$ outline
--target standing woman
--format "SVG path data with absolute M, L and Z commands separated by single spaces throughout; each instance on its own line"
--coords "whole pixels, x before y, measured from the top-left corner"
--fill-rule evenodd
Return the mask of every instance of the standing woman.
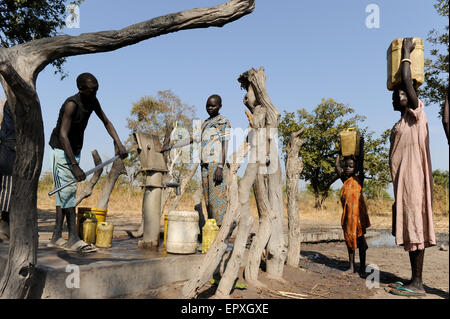
M 421 296 L 425 295 L 422 279 L 422 273 L 425 248 L 436 245 L 432 214 L 432 198 L 433 186 L 431 162 L 429 147 L 429 131 L 423 103 L 418 97 L 411 75 L 411 66 L 410 53 L 415 49 L 411 38 L 403 39 L 401 69 L 402 81 L 401 88 L 394 90 L 392 97 L 394 110 L 401 112 L 401 118 L 394 126 L 391 133 L 389 163 L 394 188 L 395 202 L 393 206 L 393 234 L 396 238 L 396 244 L 403 246 L 409 254 L 412 273 L 412 279 L 406 283 L 399 282 L 389 285 L 393 288 L 390 293 L 407 296 Z

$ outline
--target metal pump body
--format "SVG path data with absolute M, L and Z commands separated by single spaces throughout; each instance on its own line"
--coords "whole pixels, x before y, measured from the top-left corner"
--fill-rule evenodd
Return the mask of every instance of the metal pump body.
M 176 187 L 179 195 L 179 183 L 162 183 L 162 174 L 168 172 L 167 165 L 161 152 L 162 148 L 158 136 L 140 132 L 134 134 L 138 146 L 138 150 L 141 167 L 141 171 L 146 175 L 144 196 L 143 201 L 143 240 L 139 243 L 140 247 L 159 247 L 160 231 L 161 199 L 162 193 L 162 189 L 166 187 Z

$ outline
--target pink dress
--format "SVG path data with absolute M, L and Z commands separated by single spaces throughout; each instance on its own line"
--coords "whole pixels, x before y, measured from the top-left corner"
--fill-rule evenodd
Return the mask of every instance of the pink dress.
M 436 244 L 436 240 L 433 223 L 432 208 L 433 184 L 431 162 L 429 147 L 429 131 L 423 102 L 419 99 L 419 105 L 416 110 L 408 109 L 392 129 L 390 140 L 390 154 L 389 158 L 391 174 L 394 188 L 396 215 L 393 220 L 396 240 L 396 245 L 403 245 L 406 251 L 422 250 Z

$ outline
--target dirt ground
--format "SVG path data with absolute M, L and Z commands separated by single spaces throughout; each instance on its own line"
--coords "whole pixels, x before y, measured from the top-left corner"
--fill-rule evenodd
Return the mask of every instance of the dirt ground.
M 380 281 L 378 287 L 368 288 L 364 279 L 355 274 L 353 275 L 344 274 L 343 270 L 348 266 L 345 244 L 340 242 L 330 242 L 332 243 L 302 244 L 302 251 L 298 269 L 285 265 L 283 277 L 285 281 L 281 282 L 268 278 L 265 272 L 261 270 L 259 279 L 262 285 L 254 287 L 248 284 L 246 290 L 234 289 L 230 295 L 230 299 L 278 299 L 282 298 L 297 299 L 430 299 L 449 299 L 449 251 L 440 251 L 438 247 L 429 248 L 426 252 L 423 277 L 427 297 L 403 297 L 389 294 L 387 284 L 401 280 L 405 281 L 410 278 L 409 260 L 406 252 L 401 248 L 393 247 L 389 248 L 385 247 L 372 248 L 368 250 L 367 259 L 368 263 L 377 265 L 380 270 Z M 135 296 L 135 298 L 145 297 L 160 298 L 176 298 L 183 287 L 184 281 L 162 288 L 151 296 Z M 216 286 L 209 283 L 201 291 L 198 298 L 210 298 L 216 290 Z M 242 277 L 242 269 L 237 283 L 249 284 Z
M 387 240 L 368 240 L 369 246 L 367 253 L 367 265 L 375 265 L 379 270 L 379 283 L 378 288 L 374 282 L 369 280 L 369 288 L 366 284 L 366 280 L 356 275 L 344 274 L 343 270 L 348 266 L 347 251 L 344 242 L 339 241 L 316 243 L 303 243 L 301 247 L 301 257 L 297 268 L 285 266 L 283 277 L 285 281 L 281 282 L 268 278 L 264 270 L 264 260 L 262 264 L 259 279 L 261 284 L 256 286 L 249 285 L 243 278 L 241 270 L 238 282 L 248 284 L 246 289 L 234 289 L 230 295 L 230 299 L 383 299 L 449 299 L 449 253 L 448 249 L 449 241 L 448 220 L 435 220 L 438 243 L 437 246 L 426 249 L 424 262 L 423 279 L 427 296 L 423 297 L 401 297 L 389 294 L 387 284 L 399 281 L 407 281 L 411 275 L 408 253 L 401 247 L 394 246 Z M 106 218 L 115 225 L 115 238 L 122 238 L 127 236 L 126 230 L 136 230 L 140 221 L 140 215 L 124 212 L 111 214 Z M 177 297 L 185 282 L 178 282 L 160 288 L 141 296 L 129 296 L 126 298 L 160 298 L 171 299 Z M 304 215 L 301 220 L 304 229 L 314 226 L 321 228 L 336 228 L 336 221 L 313 218 Z M 54 224 L 54 212 L 48 211 L 39 211 L 38 223 L 40 232 L 51 232 Z M 384 234 L 389 234 L 389 222 L 386 218 L 372 219 L 372 228 Z M 202 288 L 198 298 L 211 298 L 217 286 L 209 283 Z M 360 262 L 357 254 L 356 261 Z

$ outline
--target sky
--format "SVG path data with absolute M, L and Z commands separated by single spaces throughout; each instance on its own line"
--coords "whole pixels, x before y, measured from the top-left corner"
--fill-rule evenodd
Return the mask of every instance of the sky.
M 121 139 L 125 141 L 130 133 L 126 127 L 132 104 L 144 96 L 156 96 L 158 91 L 171 89 L 184 103 L 194 106 L 197 117 L 205 120 L 208 116 L 205 109 L 206 98 L 212 94 L 220 94 L 223 102 L 222 114 L 229 119 L 232 127 L 248 127 L 242 101 L 245 94 L 237 81 L 239 75 L 251 68 L 265 67 L 267 91 L 274 105 L 281 111 L 291 112 L 301 108 L 311 111 L 326 97 L 353 107 L 357 114 L 366 116 L 364 124 L 378 136 L 385 130 L 392 127 L 400 118 L 400 113 L 392 111 L 391 92 L 386 89 L 387 70 L 385 53 L 393 39 L 401 37 L 419 37 L 426 39 L 431 28 L 442 32 L 448 20 L 438 15 L 431 0 L 348 0 L 344 1 L 324 0 L 313 1 L 291 0 L 257 0 L 254 12 L 220 28 L 186 30 L 162 36 L 111 52 L 69 57 L 63 68 L 70 75 L 62 81 L 51 65 L 42 71 L 37 80 L 37 89 L 41 103 L 44 123 L 46 147 L 42 172 L 48 171 L 50 167 L 48 140 L 55 125 L 60 107 L 66 98 L 77 93 L 75 80 L 80 73 L 90 72 L 98 78 L 100 86 L 97 96 L 105 113 L 114 125 Z M 63 33 L 71 35 L 117 29 L 158 16 L 193 8 L 212 6 L 226 1 L 186 0 L 159 1 L 129 0 L 85 0 L 79 11 L 80 28 L 64 28 Z M 93 114 L 86 130 L 81 162 L 81 167 L 86 170 L 92 167 L 91 151 L 97 149 L 104 160 L 114 155 L 113 143 L 99 119 Z M 425 107 L 430 133 L 430 146 L 433 169 L 449 170 L 448 144 L 438 114 L 440 107 L 436 104 Z M 368 5 L 376 5 L 379 9 L 379 25 L 374 28 L 367 28 L 366 19 L 372 12 L 365 12 Z M 429 57 L 430 43 L 425 42 L 425 55 Z

